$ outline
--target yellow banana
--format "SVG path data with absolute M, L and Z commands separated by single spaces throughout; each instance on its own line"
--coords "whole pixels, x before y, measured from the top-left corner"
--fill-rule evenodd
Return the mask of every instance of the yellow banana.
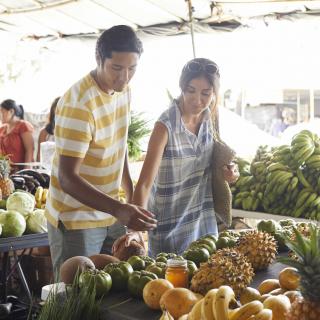
M 42 203 L 41 201 L 36 201 L 36 208 L 37 208 L 41 209 Z
M 257 314 L 258 313 L 263 309 L 263 305 L 260 301 L 256 300 L 246 304 L 241 307 L 230 317 L 229 316 L 229 320 L 246 320 L 253 315 Z
M 204 299 L 202 298 L 193 306 L 191 311 L 190 311 L 187 319 L 190 320 L 198 320 L 202 319 L 202 315 L 201 314 L 202 310 L 202 306 Z
M 35 193 L 35 201 L 37 202 L 41 202 L 42 197 L 43 193 L 44 190 L 42 186 L 38 186 Z
M 264 309 L 262 310 L 258 313 L 255 315 L 254 316 L 253 320 L 272 320 L 273 315 L 272 310 L 268 309 Z
M 167 310 L 164 310 L 162 314 L 162 315 L 159 320 L 174 320 L 174 319 Z
M 208 291 L 204 298 L 204 300 L 201 306 L 202 308 L 202 312 L 201 312 L 203 320 L 216 320 L 213 311 L 213 304 L 212 302 L 215 297 L 218 290 L 219 289 L 212 289 Z
M 215 319 L 218 320 L 229 320 L 228 309 L 229 311 L 229 304 L 231 300 L 235 298 L 235 296 L 234 292 L 232 288 L 228 286 L 220 286 L 216 294 L 215 299 L 214 310 L 215 308 Z
M 41 199 L 42 202 L 45 203 L 47 199 L 48 191 L 50 191 L 46 188 L 44 188 L 43 191 Z
M 230 320 L 233 316 L 240 308 L 235 308 L 237 309 L 229 309 L 228 314 Z M 213 320 L 215 320 L 214 318 Z

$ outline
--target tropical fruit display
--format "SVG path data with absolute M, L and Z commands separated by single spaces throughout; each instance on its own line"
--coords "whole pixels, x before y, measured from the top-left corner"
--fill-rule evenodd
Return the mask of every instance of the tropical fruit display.
M 293 137 L 290 145 L 283 145 L 271 148 L 264 146 L 259 147 L 253 160 L 250 162 L 240 158 L 235 161 L 239 164 L 240 178 L 231 188 L 233 195 L 233 207 L 251 211 L 259 211 L 295 217 L 308 218 L 320 221 L 320 141 L 318 136 L 310 131 L 303 130 Z

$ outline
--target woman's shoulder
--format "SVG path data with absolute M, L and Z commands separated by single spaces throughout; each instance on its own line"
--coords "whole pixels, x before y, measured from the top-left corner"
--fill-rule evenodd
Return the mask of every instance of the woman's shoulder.
M 177 107 L 175 99 L 166 110 L 162 113 L 158 119 L 158 121 L 163 123 L 167 126 L 173 127 L 174 121 L 176 114 L 176 109 Z
M 34 129 L 32 124 L 29 122 L 25 120 L 20 120 L 18 121 L 17 122 L 15 128 L 21 133 L 26 132 L 28 131 L 33 132 Z

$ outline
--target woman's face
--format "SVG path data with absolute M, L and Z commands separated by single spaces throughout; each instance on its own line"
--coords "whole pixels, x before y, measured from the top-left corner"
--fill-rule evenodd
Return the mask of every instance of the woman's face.
M 182 94 L 183 100 L 183 107 L 184 111 L 190 114 L 199 114 L 205 110 L 216 98 L 212 85 L 208 81 L 205 77 L 198 77 L 200 78 L 195 78 L 191 80 Z
M 8 123 L 12 120 L 13 114 L 13 110 L 11 109 L 12 110 L 7 110 L 4 108 L 0 107 L 0 110 L 2 123 Z

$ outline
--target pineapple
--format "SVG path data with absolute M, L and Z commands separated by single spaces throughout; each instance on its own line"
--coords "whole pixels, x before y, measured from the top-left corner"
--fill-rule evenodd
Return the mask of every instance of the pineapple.
M 292 250 L 297 258 L 296 260 L 286 257 L 281 257 L 277 259 L 279 261 L 297 269 L 300 276 L 300 288 L 302 297 L 297 297 L 292 304 L 290 311 L 286 316 L 286 320 L 320 320 L 320 229 L 311 224 L 309 228 L 310 232 L 310 238 L 305 237 L 296 229 L 294 229 L 295 237 L 295 241 L 286 236 L 287 246 Z
M 14 191 L 14 186 L 13 181 L 9 178 L 10 172 L 10 161 L 8 157 L 9 156 L 0 155 L 0 187 L 2 195 L 2 198 L 5 199 Z
M 193 276 L 191 282 L 191 290 L 197 293 L 204 295 L 211 289 L 220 287 L 222 285 L 229 285 L 234 291 L 237 297 L 243 289 L 249 285 L 252 280 L 254 273 L 252 266 L 244 256 L 233 248 L 224 248 L 213 254 L 207 263 L 202 263 L 200 267 Z
M 239 239 L 235 248 L 248 258 L 248 260 L 252 265 L 255 271 L 260 270 L 266 269 L 275 259 L 277 252 L 277 244 L 275 238 L 268 233 L 255 230 L 251 231 L 248 231 L 241 235 Z

